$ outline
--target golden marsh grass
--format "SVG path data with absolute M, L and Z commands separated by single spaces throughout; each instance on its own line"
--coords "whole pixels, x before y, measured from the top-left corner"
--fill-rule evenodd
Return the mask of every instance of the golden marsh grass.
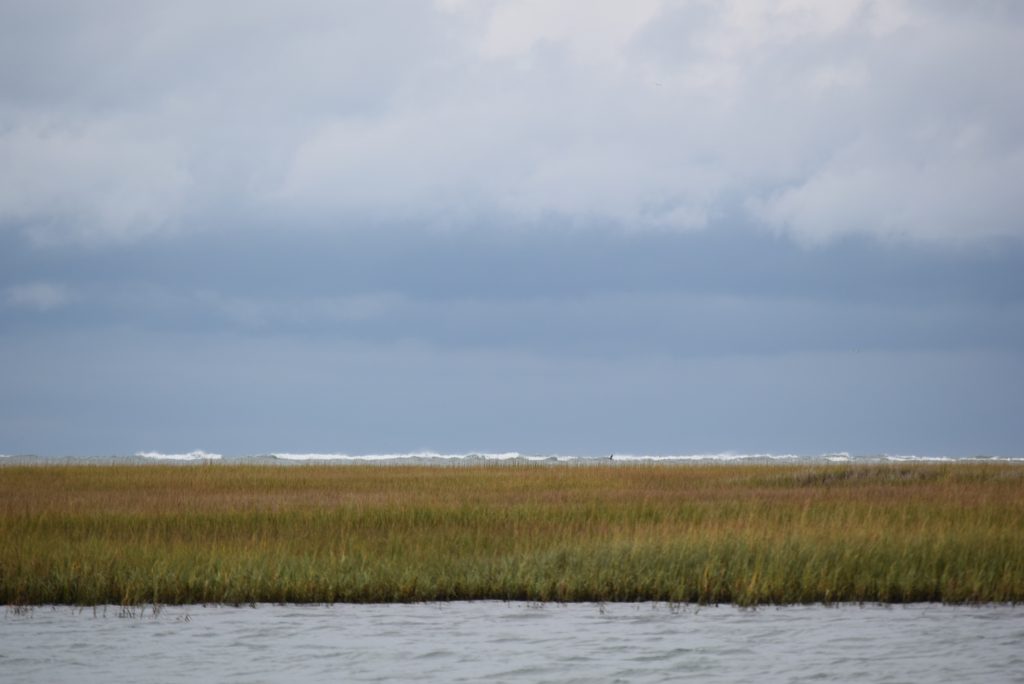
M 292 602 L 380 602 L 491 599 L 546 601 L 650 601 L 753 604 L 827 602 L 1015 602 L 1024 600 L 1024 468 L 1013 464 L 947 463 L 872 465 L 533 465 L 433 466 L 46 465 L 0 467 L 0 604 L 141 604 Z

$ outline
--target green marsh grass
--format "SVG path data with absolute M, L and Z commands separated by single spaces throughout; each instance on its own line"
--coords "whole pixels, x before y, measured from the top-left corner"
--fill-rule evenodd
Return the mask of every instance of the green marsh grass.
M 0 466 L 0 603 L 77 605 L 290 602 L 389 602 L 462 600 L 731 602 L 742 605 L 824 602 L 1015 602 L 1024 600 L 1024 468 L 1012 464 L 946 463 L 873 465 L 654 465 L 558 466 L 514 464 L 449 467 L 415 466 L 104 465 Z

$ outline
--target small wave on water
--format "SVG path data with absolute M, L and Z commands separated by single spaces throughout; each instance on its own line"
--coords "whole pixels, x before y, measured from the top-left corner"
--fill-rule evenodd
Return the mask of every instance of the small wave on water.
M 183 454 L 166 454 L 158 452 L 148 451 L 135 452 L 136 457 L 156 460 L 187 461 L 220 460 L 224 457 L 220 454 L 210 453 L 201 450 L 198 450 Z
M 328 461 L 349 462 L 388 462 L 392 461 L 437 463 L 450 462 L 535 462 L 566 463 L 570 462 L 591 463 L 610 461 L 617 462 L 638 462 L 761 461 L 795 461 L 806 457 L 790 454 L 737 454 L 732 452 L 708 454 L 660 455 L 654 454 L 610 454 L 606 456 L 546 454 L 534 454 L 515 452 L 488 452 L 442 453 L 429 451 L 420 452 L 354 455 L 342 453 L 271 453 L 266 456 L 276 460 L 296 462 Z
M 356 455 L 341 453 L 272 453 L 266 455 L 275 460 L 298 462 L 320 461 L 367 462 L 407 461 L 416 462 L 495 462 L 512 461 L 535 462 L 571 462 L 590 463 L 607 461 L 624 462 L 634 462 L 761 461 L 779 461 L 814 460 L 791 454 L 739 454 L 731 452 L 700 454 L 613 454 L 598 456 L 590 455 L 535 454 L 515 452 L 491 452 L 443 453 L 431 451 L 418 452 Z
M 645 455 L 623 454 L 613 454 L 609 456 L 610 460 L 627 461 L 719 461 L 723 462 L 740 461 L 790 461 L 801 460 L 800 456 L 792 454 L 773 454 L 767 453 L 739 454 L 731 452 L 724 452 L 720 453 L 693 454 L 683 455 Z
M 185 464 L 218 461 L 233 463 L 299 464 L 378 464 L 469 465 L 487 463 L 517 463 L 594 465 L 599 464 L 704 464 L 772 463 L 813 464 L 987 462 L 1005 462 L 1024 463 L 1024 456 L 975 455 L 971 456 L 893 454 L 854 454 L 844 451 L 810 454 L 758 452 L 750 453 L 728 451 L 720 452 L 647 454 L 640 453 L 570 454 L 497 451 L 446 452 L 430 450 L 403 452 L 351 453 L 341 452 L 269 452 L 228 454 L 196 450 L 186 453 L 139 451 L 129 455 L 82 456 L 14 455 L 0 454 L 0 459 L 9 464 L 59 462 L 160 462 Z
M 271 452 L 261 457 L 286 462 L 357 462 L 455 463 L 500 462 L 593 463 L 729 463 L 740 462 L 763 463 L 777 462 L 810 463 L 946 462 L 961 461 L 1024 461 L 1022 457 L 982 456 L 959 457 L 876 454 L 852 455 L 848 452 L 831 452 L 813 455 L 762 453 L 748 453 L 726 452 L 683 454 L 650 454 L 612 453 L 605 455 L 536 454 L 516 452 L 488 452 L 446 453 L 431 451 L 418 451 L 402 453 L 358 454 L 336 453 L 303 453 Z
M 671 681 L 732 682 L 900 681 L 978 683 L 1019 681 L 1024 662 L 1019 645 L 1024 635 L 1024 611 L 1018 606 L 996 605 L 957 607 L 926 603 L 899 606 L 809 605 L 746 610 L 730 606 L 634 604 L 539 604 L 487 601 L 425 604 L 258 605 L 252 609 L 221 606 L 168 606 L 161 609 L 41 607 L 0 612 L 0 643 L 4 644 L 4 681 L 71 681 L 84 684 L 123 680 L 126 662 L 147 664 L 132 671 L 132 681 L 159 683 L 214 681 L 332 682 L 340 681 L 517 682 Z
M 438 460 L 442 461 L 465 460 L 502 461 L 532 458 L 516 452 L 448 454 L 426 451 L 420 452 L 352 455 L 343 453 L 270 453 L 270 457 L 278 460 L 289 461 L 384 461 L 407 460 Z

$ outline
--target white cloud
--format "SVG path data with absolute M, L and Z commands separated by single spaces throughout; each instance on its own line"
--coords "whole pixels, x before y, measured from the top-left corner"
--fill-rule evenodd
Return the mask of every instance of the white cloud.
M 521 223 L 556 219 L 580 224 L 613 221 L 625 227 L 689 229 L 705 225 L 708 198 L 720 182 L 698 164 L 673 160 L 655 134 L 641 130 L 642 121 L 588 121 L 587 110 L 601 101 L 561 106 L 567 121 L 552 120 L 548 111 L 523 108 L 524 92 L 514 90 L 466 109 L 436 107 L 425 112 L 364 121 L 339 121 L 325 125 L 298 149 L 276 201 L 287 206 L 313 208 L 322 212 L 412 222 L 419 220 L 450 223 L 498 215 Z M 608 140 L 618 126 L 622 141 Z
M 312 0 L 288 6 L 272 3 L 155 3 L 67 4 L 67 13 L 22 7 L 3 9 L 0 117 L 0 226 L 22 230 L 43 241 L 133 239 L 167 230 L 199 229 L 266 215 L 294 228 L 308 222 L 344 227 L 392 221 L 428 226 L 508 224 L 616 225 L 628 230 L 712 229 L 720 217 L 741 215 L 810 244 L 853 232 L 914 241 L 963 242 L 1024 233 L 1024 198 L 1012 189 L 1024 147 L 1024 88 L 1014 74 L 1024 62 L 1024 13 L 1013 1 L 967 4 L 896 0 L 644 0 L 640 2 L 442 0 L 434 6 L 397 0 L 360 7 Z
M 956 243 L 980 238 L 1020 236 L 1022 212 L 1019 183 L 1024 176 L 1024 147 L 980 159 L 964 151 L 961 136 L 952 136 L 935 145 L 947 147 L 929 154 L 924 161 L 886 155 L 885 151 L 867 152 L 861 147 L 838 156 L 801 183 L 778 192 L 767 199 L 751 201 L 755 214 L 778 229 L 788 231 L 804 242 L 819 243 L 844 234 L 871 233 L 883 238 L 938 241 Z
M 488 17 L 479 48 L 482 55 L 488 58 L 527 57 L 538 45 L 544 43 L 565 46 L 577 60 L 612 66 L 623 59 L 623 49 L 636 32 L 655 17 L 662 3 L 658 0 L 635 0 L 625 3 L 614 0 L 527 0 L 496 4 Z
M 190 180 L 183 155 L 174 142 L 138 135 L 118 122 L 98 121 L 78 123 L 40 121 L 0 132 L 0 221 L 22 225 L 39 242 L 104 239 L 147 234 L 172 226 L 188 195 Z

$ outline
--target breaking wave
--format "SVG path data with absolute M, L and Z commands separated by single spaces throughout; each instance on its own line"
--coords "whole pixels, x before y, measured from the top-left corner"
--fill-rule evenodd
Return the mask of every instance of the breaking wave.
M 143 458 L 158 460 L 188 461 L 211 460 L 221 460 L 223 457 L 219 454 L 198 450 L 183 454 L 166 454 L 158 452 L 136 452 L 135 456 Z
M 354 454 L 340 453 L 298 453 L 276 452 L 263 455 L 274 460 L 293 462 L 408 462 L 443 463 L 468 462 L 570 462 L 591 463 L 604 461 L 621 462 L 793 462 L 819 463 L 888 462 L 1007 461 L 1024 461 L 1022 457 L 980 456 L 961 457 L 876 454 L 852 455 L 848 452 L 830 452 L 816 455 L 723 452 L 684 454 L 642 454 L 616 453 L 604 455 L 574 455 L 509 452 L 486 452 L 444 453 L 432 451 L 418 451 L 402 453 Z
M 800 456 L 792 454 L 772 454 L 768 453 L 740 454 L 729 452 L 723 453 L 715 453 L 680 455 L 648 455 L 614 454 L 607 457 L 611 460 L 624 461 L 721 461 L 725 462 L 750 460 L 761 461 L 781 461 L 800 460 Z
M 927 462 L 1005 462 L 1024 463 L 1024 456 L 982 455 L 927 455 L 872 453 L 853 454 L 843 451 L 809 454 L 759 452 L 747 453 L 730 451 L 697 453 L 638 453 L 570 454 L 505 451 L 473 451 L 458 453 L 424 450 L 405 452 L 355 453 L 335 452 L 251 452 L 225 455 L 198 450 L 185 453 L 167 453 L 156 451 L 138 451 L 130 455 L 95 456 L 91 455 L 20 455 L 0 454 L 0 459 L 6 463 L 32 463 L 52 461 L 89 463 L 135 461 L 194 463 L 208 462 L 301 464 L 306 463 L 361 464 L 384 464 L 467 465 L 484 463 L 593 464 L 668 463 L 754 463 L 833 464 Z
M 837 452 L 823 455 L 824 460 L 831 462 L 850 462 L 850 454 L 847 452 Z
M 564 457 L 522 454 L 518 452 L 497 452 L 441 453 L 429 451 L 420 452 L 354 455 L 342 453 L 269 453 L 270 458 L 287 461 L 368 461 L 372 462 L 405 460 L 420 461 L 502 461 L 525 460 L 531 461 L 546 460 L 575 460 L 579 457 Z

